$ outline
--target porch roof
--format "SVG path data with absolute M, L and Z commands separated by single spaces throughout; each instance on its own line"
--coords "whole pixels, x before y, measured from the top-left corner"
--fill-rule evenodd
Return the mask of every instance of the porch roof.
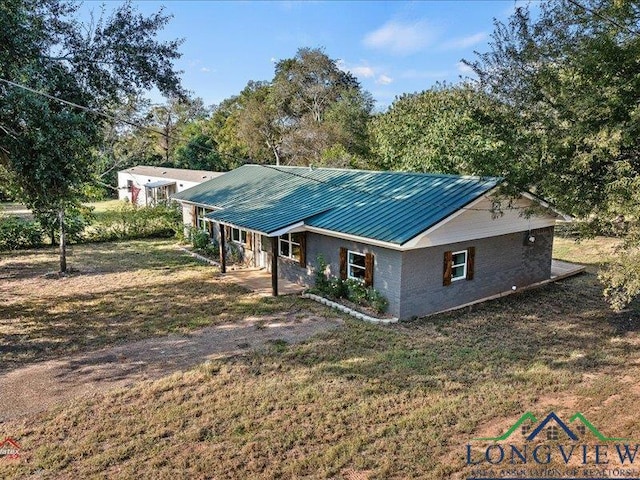
M 176 183 L 175 181 L 169 180 L 157 180 L 159 181 L 149 182 L 142 185 L 146 188 L 157 188 L 170 185 L 175 185 Z

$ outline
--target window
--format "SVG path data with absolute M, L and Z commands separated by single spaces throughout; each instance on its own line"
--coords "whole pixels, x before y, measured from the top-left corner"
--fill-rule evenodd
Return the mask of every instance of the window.
M 451 280 L 454 281 L 458 280 L 465 279 L 467 275 L 467 251 L 465 250 L 463 251 L 453 252 L 452 255 Z
M 556 426 L 549 426 L 547 429 L 547 439 L 550 440 L 558 440 L 559 438 L 559 434 L 558 427 Z
M 265 252 L 267 252 L 271 250 L 271 241 L 270 237 L 269 237 L 262 235 L 260 237 L 260 251 Z
M 473 280 L 474 276 L 475 254 L 475 247 L 472 246 L 464 250 L 452 252 L 453 251 L 448 251 L 444 252 L 443 286 L 451 285 L 452 281 L 465 280 Z
M 291 259 L 299 261 L 300 259 L 301 250 L 300 233 L 288 233 L 279 237 L 279 255 L 282 257 Z
M 347 278 L 354 279 L 361 281 L 364 281 L 366 268 L 366 258 L 365 254 L 363 254 L 351 251 L 348 251 L 347 260 Z
M 234 242 L 242 244 L 247 244 L 247 231 L 232 227 L 231 230 L 231 240 Z
M 198 229 L 208 231 L 208 229 L 210 222 L 206 219 L 206 215 L 212 212 L 214 210 L 201 207 L 196 207 L 196 225 Z
M 132 191 L 133 185 L 133 181 L 131 180 L 127 180 L 127 189 L 130 193 Z

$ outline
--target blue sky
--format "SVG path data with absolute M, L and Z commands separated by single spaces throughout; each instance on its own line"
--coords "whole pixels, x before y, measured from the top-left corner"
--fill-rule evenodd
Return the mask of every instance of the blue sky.
M 133 2 L 141 12 L 147 14 L 156 11 L 162 6 L 174 17 L 162 33 L 162 39 L 184 38 L 183 56 L 176 64 L 183 73 L 184 86 L 210 105 L 240 92 L 249 80 L 269 80 L 273 78 L 275 61 L 292 57 L 300 47 L 322 47 L 330 58 L 338 60 L 341 68 L 352 72 L 375 98 L 377 110 L 384 110 L 399 94 L 425 90 L 439 81 L 456 82 L 463 75 L 470 74 L 460 62 L 461 58 L 472 59 L 474 50 L 487 51 L 494 18 L 504 21 L 521 1 L 508 0 L 494 1 L 331 1 L 279 2 L 257 1 L 147 1 Z M 101 2 L 87 1 L 82 8 L 99 9 Z M 107 10 L 116 3 L 108 2 Z

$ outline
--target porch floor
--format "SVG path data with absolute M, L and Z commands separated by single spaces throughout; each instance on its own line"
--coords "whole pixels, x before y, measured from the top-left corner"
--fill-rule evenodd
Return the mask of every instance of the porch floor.
M 222 276 L 228 281 L 240 285 L 256 293 L 261 296 L 272 296 L 271 273 L 265 269 L 253 268 L 244 268 L 236 270 L 229 270 Z M 304 291 L 307 287 L 279 278 L 278 281 L 278 291 L 279 295 L 297 294 Z
M 551 267 L 551 276 L 550 280 L 554 281 L 569 277 L 585 271 L 586 267 L 583 265 L 575 264 L 553 259 Z

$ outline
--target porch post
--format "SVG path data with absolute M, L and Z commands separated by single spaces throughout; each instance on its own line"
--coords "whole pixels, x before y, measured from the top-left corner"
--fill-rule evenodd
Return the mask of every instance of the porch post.
M 272 285 L 272 296 L 278 296 L 278 237 L 271 237 L 272 255 L 271 275 Z
M 226 247 L 225 243 L 226 239 L 226 228 L 224 224 L 220 224 L 220 238 L 219 247 L 220 263 L 220 267 L 221 273 L 226 273 L 226 254 L 225 256 Z

